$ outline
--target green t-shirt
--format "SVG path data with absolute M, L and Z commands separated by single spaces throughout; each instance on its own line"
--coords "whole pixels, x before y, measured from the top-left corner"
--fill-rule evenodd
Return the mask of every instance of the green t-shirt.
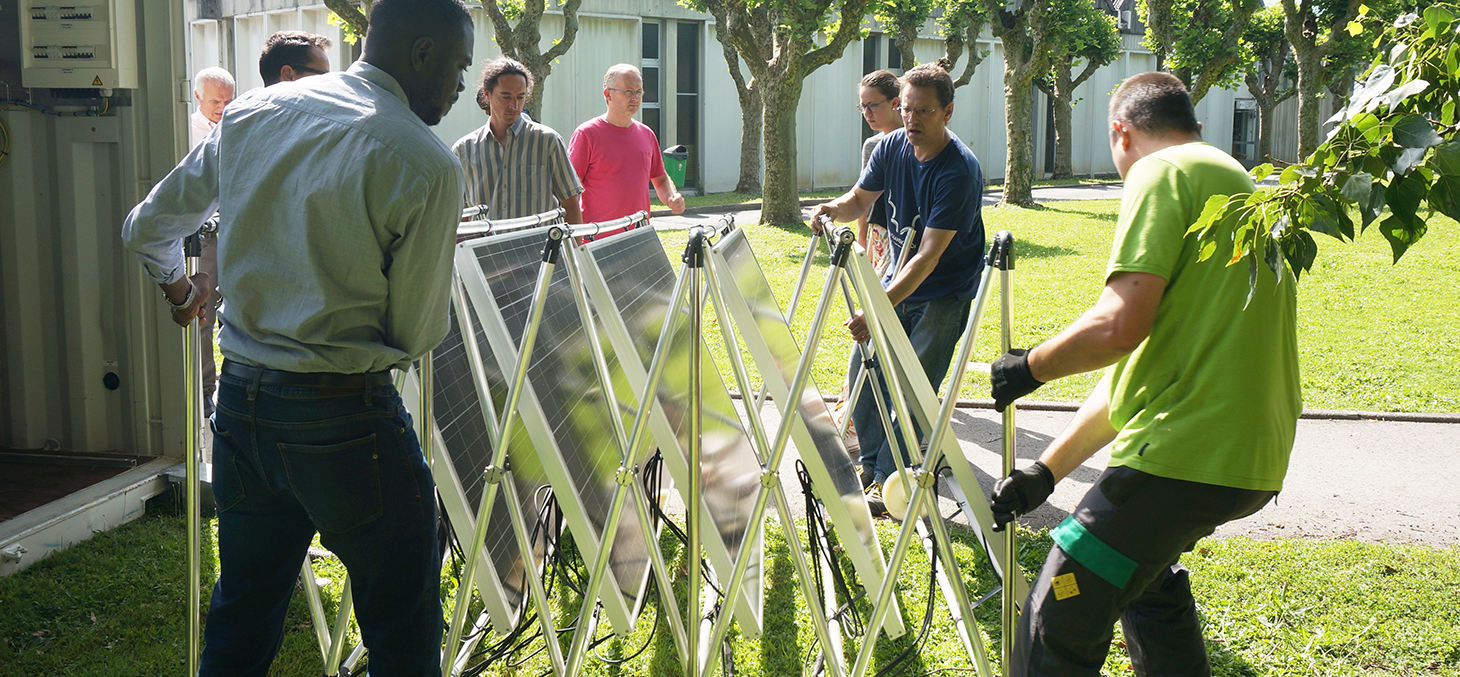
M 1230 228 L 1218 235 L 1218 252 L 1207 261 L 1197 262 L 1197 239 L 1185 235 L 1211 195 L 1251 192 L 1254 185 L 1242 166 L 1228 155 L 1202 142 L 1165 148 L 1139 160 L 1128 171 L 1107 277 L 1118 272 L 1151 273 L 1168 281 L 1149 337 L 1130 355 L 1108 368 L 1101 386 L 1110 388 L 1110 420 L 1117 433 L 1110 465 L 1131 467 L 1157 476 L 1252 490 L 1280 490 L 1287 467 L 1301 404 L 1296 331 L 1296 287 L 1290 274 L 1279 282 L 1265 264 L 1259 264 L 1256 294 L 1248 307 L 1249 267 L 1245 261 L 1226 266 L 1231 239 Z

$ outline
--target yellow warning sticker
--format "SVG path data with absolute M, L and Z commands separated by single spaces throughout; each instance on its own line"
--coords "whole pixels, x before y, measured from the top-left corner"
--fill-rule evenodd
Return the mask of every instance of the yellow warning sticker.
M 91 86 L 96 86 L 98 87 L 103 86 L 102 80 L 99 76 L 95 76 Z
M 1080 595 L 1080 591 L 1076 582 L 1074 573 L 1069 573 L 1054 577 L 1051 581 L 1052 587 L 1056 600 L 1062 600 Z

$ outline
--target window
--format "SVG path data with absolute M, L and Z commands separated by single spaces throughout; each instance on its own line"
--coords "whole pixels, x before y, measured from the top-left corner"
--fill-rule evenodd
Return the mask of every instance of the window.
M 655 21 L 643 21 L 642 26 L 641 70 L 643 78 L 644 93 L 640 110 L 641 114 L 641 121 L 655 132 L 656 136 L 662 138 L 663 134 L 661 115 L 661 39 L 662 23 Z
M 689 158 L 685 170 L 684 186 L 697 186 L 698 166 L 699 161 L 698 150 L 700 107 L 700 85 L 699 70 L 700 32 L 702 24 L 695 22 L 679 21 L 677 27 L 675 64 L 676 96 L 676 143 L 686 146 L 689 152 Z

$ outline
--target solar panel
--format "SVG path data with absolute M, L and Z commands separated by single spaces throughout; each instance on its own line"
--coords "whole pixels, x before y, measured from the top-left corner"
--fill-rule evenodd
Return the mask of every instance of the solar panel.
M 801 456 L 831 520 L 864 585 L 874 590 L 885 574 L 886 567 L 854 465 L 814 379 L 810 380 L 803 392 L 793 395 L 789 391 L 803 353 L 742 230 L 736 229 L 724 235 L 710 250 L 716 273 L 711 283 L 718 284 L 735 324 L 783 417 L 788 413 L 788 403 L 793 403 L 799 415 L 792 425 L 791 439 Z M 900 613 L 888 613 L 885 629 L 895 637 L 904 632 Z
M 433 472 L 448 516 L 462 548 L 474 532 L 476 518 L 485 486 L 483 470 L 491 462 L 495 446 L 489 433 L 460 322 L 454 303 L 449 309 L 450 327 L 446 338 L 432 353 L 433 383 L 434 452 L 444 461 L 433 464 Z M 494 626 L 504 630 L 516 626 L 525 600 L 527 566 L 514 535 L 506 492 L 499 492 L 492 509 L 484 549 L 485 559 L 477 570 L 477 583 Z M 518 470 L 511 475 L 521 502 L 520 513 L 530 520 L 536 519 L 547 481 L 542 475 Z M 483 331 L 476 328 L 477 344 L 482 353 L 488 384 L 499 410 L 506 388 L 505 380 L 490 356 Z M 549 546 L 545 534 L 538 534 L 534 540 L 532 572 L 539 573 Z M 418 395 L 406 394 L 404 398 L 416 417 Z M 528 523 L 527 534 L 537 533 L 532 523 Z M 469 305 L 468 299 L 452 299 Z
M 535 453 L 511 454 L 513 472 L 548 478 L 568 525 L 587 562 L 595 558 L 616 486 L 615 475 L 620 463 L 620 449 L 611 427 L 602 424 L 612 410 L 597 382 L 592 354 L 564 267 L 558 265 L 550 279 L 537 341 L 530 358 L 520 408 L 522 431 L 514 430 L 511 448 Z M 547 229 L 536 229 L 463 242 L 466 254 L 457 261 L 497 369 L 504 375 L 512 373 L 533 304 L 532 295 L 540 267 Z M 601 597 L 614 628 L 626 633 L 632 626 L 648 576 L 648 554 L 635 514 L 626 511 L 611 541 L 609 578 L 622 594 Z
M 619 391 L 624 399 L 642 390 L 666 316 L 677 322 L 674 347 L 664 355 L 664 373 L 656 397 L 659 407 L 650 425 L 672 475 L 681 489 L 688 485 L 689 405 L 689 315 L 685 307 L 671 313 L 670 304 L 676 277 L 659 239 L 653 230 L 640 229 L 586 245 L 583 250 L 590 260 L 583 266 L 585 282 L 599 309 L 612 350 L 611 362 L 615 375 L 633 386 Z M 759 486 L 761 467 L 736 408 L 704 342 L 700 342 L 702 410 L 701 461 L 702 511 L 718 539 L 704 543 L 707 556 L 723 582 L 729 579 L 735 558 L 749 556 L 743 598 L 736 600 L 735 611 L 744 635 L 759 635 L 763 587 L 761 582 L 762 542 L 744 543 Z M 618 355 L 634 354 L 634 361 L 620 365 Z M 632 411 L 638 404 L 631 400 L 624 407 Z

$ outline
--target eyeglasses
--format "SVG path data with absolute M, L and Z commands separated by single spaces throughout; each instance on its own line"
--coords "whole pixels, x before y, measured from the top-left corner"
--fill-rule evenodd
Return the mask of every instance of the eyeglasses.
M 292 65 L 292 68 L 297 72 L 301 72 L 316 75 L 328 74 L 328 70 L 319 70 L 311 67 L 300 65 Z
M 880 102 L 875 102 L 856 104 L 855 107 L 859 112 L 868 113 L 874 113 L 878 107 L 885 103 L 888 103 L 889 100 L 885 100 Z
M 632 90 L 609 88 L 609 91 L 614 91 L 622 93 L 631 99 L 642 99 L 644 92 L 643 90 Z
M 916 108 L 904 107 L 900 106 L 894 109 L 904 118 L 911 116 L 922 118 L 926 117 L 940 110 L 941 106 L 936 108 L 920 107 Z

